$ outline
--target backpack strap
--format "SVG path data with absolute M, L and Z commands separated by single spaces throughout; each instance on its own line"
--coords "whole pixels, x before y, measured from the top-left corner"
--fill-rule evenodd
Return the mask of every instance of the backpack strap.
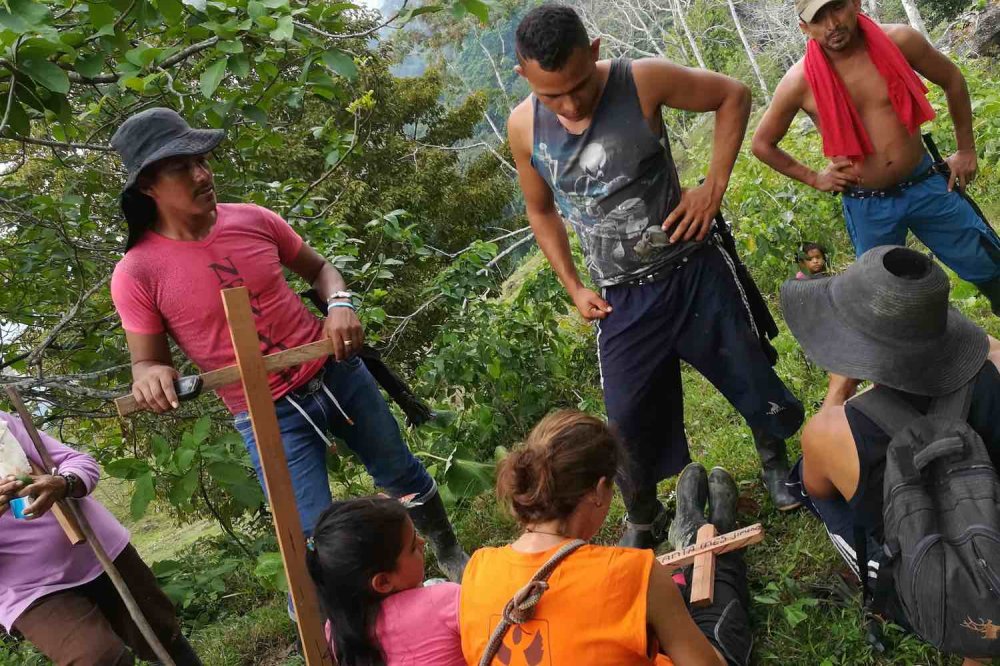
M 547 581 L 559 564 L 580 547 L 587 543 L 582 540 L 576 539 L 565 544 L 539 569 L 524 587 L 520 589 L 506 605 L 502 613 L 501 621 L 493 632 L 478 666 L 489 666 L 500 649 L 507 631 L 514 625 L 529 621 L 533 616 L 535 607 L 548 587 Z
M 968 416 L 971 406 L 976 378 L 975 377 L 967 383 L 951 393 L 933 399 L 928 413 L 930 414 L 952 418 L 961 421 L 967 421 Z
M 896 394 L 893 390 L 886 387 L 877 386 L 850 399 L 848 403 L 874 422 L 877 426 L 892 437 L 922 415 L 919 411 Z

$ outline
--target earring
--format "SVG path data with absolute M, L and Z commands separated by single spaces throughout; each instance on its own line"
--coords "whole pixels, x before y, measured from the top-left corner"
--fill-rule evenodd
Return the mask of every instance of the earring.
M 604 503 L 600 501 L 596 501 L 595 503 L 595 507 L 600 508 L 603 504 Z

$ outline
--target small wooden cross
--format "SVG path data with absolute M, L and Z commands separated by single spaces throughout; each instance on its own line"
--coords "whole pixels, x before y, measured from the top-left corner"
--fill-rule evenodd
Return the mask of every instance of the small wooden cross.
M 706 523 L 698 531 L 695 543 L 685 548 L 668 553 L 657 558 L 660 563 L 673 569 L 680 569 L 690 564 L 694 564 L 691 583 L 690 604 L 696 607 L 711 605 L 714 599 L 715 561 L 717 556 L 758 543 L 764 539 L 764 530 L 760 523 L 718 536 L 714 525 Z

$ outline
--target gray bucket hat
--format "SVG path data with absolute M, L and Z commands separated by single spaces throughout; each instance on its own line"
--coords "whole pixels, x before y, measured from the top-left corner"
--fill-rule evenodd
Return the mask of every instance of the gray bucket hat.
M 142 169 L 153 163 L 170 157 L 196 155 L 207 153 L 217 147 L 225 137 L 224 130 L 208 130 L 192 129 L 178 113 L 169 108 L 151 108 L 130 117 L 122 124 L 111 139 L 111 145 L 119 154 L 128 173 L 124 190 L 131 188 Z
M 812 280 L 790 280 L 781 287 L 781 302 L 786 322 L 808 357 L 826 370 L 853 378 L 867 380 L 906 392 L 926 396 L 941 396 L 960 388 L 976 375 L 986 361 L 989 347 L 988 338 L 983 330 L 949 305 L 949 281 L 943 270 L 924 254 L 903 247 L 881 246 L 868 251 L 840 275 Z

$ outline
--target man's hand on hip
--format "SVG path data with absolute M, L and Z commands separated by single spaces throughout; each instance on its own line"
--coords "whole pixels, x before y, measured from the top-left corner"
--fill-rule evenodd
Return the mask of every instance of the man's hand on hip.
M 593 321 L 606 318 L 611 313 L 612 308 L 598 293 L 584 287 L 580 287 L 570 294 L 578 310 L 585 320 L 589 321 Z
M 364 333 L 363 328 L 356 314 L 351 308 L 343 307 L 331 307 L 323 325 L 326 336 L 333 342 L 335 359 L 339 362 L 347 359 L 360 352 L 364 339 Z
M 707 183 L 697 187 L 682 191 L 680 202 L 668 216 L 662 226 L 663 230 L 670 234 L 670 243 L 695 239 L 701 241 L 706 237 L 710 229 L 712 222 L 718 213 L 721 205 L 721 200 Z
M 959 150 L 945 160 L 949 167 L 950 173 L 948 188 L 949 192 L 954 190 L 956 183 L 962 191 L 974 181 L 978 170 L 978 162 L 975 150 Z
M 831 160 L 827 167 L 816 174 L 810 185 L 821 192 L 843 192 L 847 187 L 860 185 L 860 178 L 856 175 L 853 163 L 848 158 L 838 157 Z
M 172 383 L 179 377 L 178 371 L 170 365 L 154 364 L 139 370 L 137 365 L 134 371 L 134 379 L 132 387 L 132 393 L 140 409 L 146 409 L 159 414 L 179 407 L 179 401 Z

